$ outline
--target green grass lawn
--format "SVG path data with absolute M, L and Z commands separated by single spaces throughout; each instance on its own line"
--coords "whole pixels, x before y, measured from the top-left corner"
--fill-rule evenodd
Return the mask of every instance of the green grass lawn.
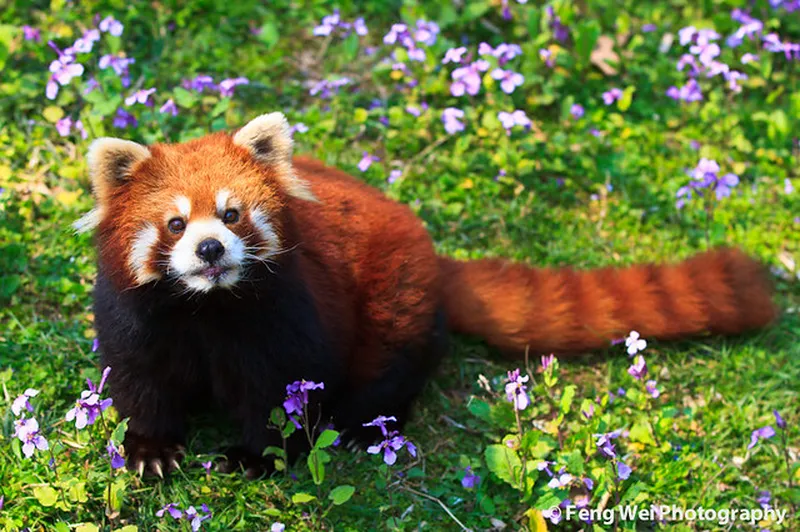
M 758 509 L 762 502 L 789 513 L 783 522 L 618 521 L 622 530 L 798 529 L 800 501 L 800 176 L 800 50 L 800 12 L 793 2 L 754 1 L 748 20 L 732 11 L 746 3 L 732 0 L 710 2 L 607 0 L 536 2 L 498 1 L 268 2 L 155 3 L 138 1 L 36 2 L 8 1 L 0 14 L 0 499 L 0 528 L 42 530 L 187 530 L 190 522 L 155 515 L 166 504 L 208 506 L 213 516 L 201 524 L 203 530 L 266 530 L 280 522 L 289 530 L 423 530 L 613 529 L 615 525 L 552 520 L 540 512 L 563 501 L 586 500 L 589 508 L 661 505 L 714 509 Z M 391 469 L 373 455 L 333 449 L 324 480 L 317 485 L 303 460 L 285 474 L 258 481 L 203 470 L 228 434 L 211 413 L 201 420 L 183 469 L 162 483 L 109 467 L 105 434 L 118 424 L 114 412 L 81 432 L 63 418 L 90 378 L 96 383 L 101 369 L 92 347 L 91 289 L 96 267 L 91 236 L 75 234 L 69 225 L 92 206 L 84 156 L 91 139 L 112 135 L 145 143 L 179 141 L 241 126 L 257 114 L 276 110 L 307 126 L 294 132 L 297 150 L 353 173 L 415 209 L 428 227 L 441 253 L 457 257 L 508 257 L 533 265 L 589 267 L 676 260 L 718 245 L 737 245 L 770 266 L 783 315 L 770 329 L 735 338 L 706 337 L 674 343 L 650 342 L 644 354 L 660 395 L 656 398 L 629 374 L 624 345 L 565 361 L 543 374 L 538 356 L 528 361 L 530 405 L 517 418 L 503 391 L 507 372 L 518 366 L 478 342 L 458 337 L 438 376 L 427 386 L 405 435 L 420 449 L 416 458 L 404 453 Z M 50 449 L 24 457 L 10 404 L 29 387 L 41 391 L 30 403 Z M 85 71 L 47 96 L 50 63 L 59 57 L 48 41 L 63 51 L 87 30 L 100 27 L 99 40 L 73 58 Z M 678 209 L 676 196 L 703 158 L 719 163 L 715 178 Z M 480 42 L 518 44 L 520 54 L 484 56 L 489 68 L 476 67 Z M 459 67 L 477 70 L 478 93 L 459 95 L 452 74 Z M 524 82 L 509 93 L 491 74 L 495 67 L 523 74 Z M 220 80 L 246 77 L 231 93 L 197 85 L 201 74 Z M 614 459 L 602 455 L 594 435 L 619 429 Z M 497 113 L 523 110 L 533 125 L 506 129 Z M 552 487 L 542 459 L 573 476 L 568 487 Z M 383 43 L 394 23 L 409 24 L 411 43 Z M 456 131 L 446 132 L 442 112 L 449 107 L 465 112 Z M 342 16 L 327 37 L 313 31 L 337 6 Z M 153 106 L 123 103 L 135 90 L 151 88 Z M 338 505 L 328 498 L 334 486 L 355 486 L 353 497 Z M 100 68 L 106 55 L 136 60 L 126 68 Z M 740 45 L 727 38 L 755 19 L 763 28 L 745 34 Z M 448 49 L 465 46 L 462 64 L 441 63 Z M 684 53 L 692 56 L 698 75 L 675 68 Z M 369 31 L 363 36 L 340 25 L 361 17 Z M 769 425 L 776 431 L 749 448 L 752 432 Z M 462 485 L 467 467 L 481 479 L 473 488 Z M 357 166 L 365 152 L 379 159 L 363 172 Z M 689 26 L 719 33 L 705 44 L 706 33 L 678 32 Z M 348 83 L 330 89 L 317 83 L 347 77 Z M 615 87 L 622 97 L 607 105 L 603 95 Z M 497 458 L 523 461 L 511 473 Z M 693 78 L 703 99 L 691 101 Z M 178 114 L 160 109 L 171 99 Z M 773 409 L 783 417 L 787 428 L 779 428 Z M 125 26 L 118 34 L 107 15 Z M 620 462 L 633 470 L 620 479 Z M 673 85 L 684 99 L 667 96 Z M 721 64 L 729 73 L 709 76 Z M 437 22 L 435 31 L 418 20 Z

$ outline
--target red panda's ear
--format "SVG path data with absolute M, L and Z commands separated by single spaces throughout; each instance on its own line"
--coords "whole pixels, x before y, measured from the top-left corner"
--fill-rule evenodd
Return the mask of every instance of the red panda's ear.
M 277 171 L 278 179 L 288 194 L 294 197 L 311 201 L 317 201 L 307 182 L 297 176 L 294 171 L 291 163 L 293 144 L 290 128 L 285 116 L 280 111 L 259 116 L 251 121 L 235 133 L 233 137 L 234 143 L 247 149 L 255 160 L 272 167 Z
M 130 178 L 132 169 L 136 164 L 149 158 L 152 154 L 146 147 L 131 141 L 115 138 L 102 137 L 92 142 L 87 153 L 88 167 L 96 202 L 96 207 L 75 222 L 72 226 L 79 232 L 85 232 L 95 228 L 100 222 L 105 204 L 114 188 L 124 183 Z

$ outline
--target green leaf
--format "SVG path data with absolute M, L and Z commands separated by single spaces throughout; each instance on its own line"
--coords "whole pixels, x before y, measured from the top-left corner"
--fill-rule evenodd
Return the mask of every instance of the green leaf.
M 268 47 L 272 47 L 279 41 L 280 35 L 276 22 L 272 20 L 269 20 L 261 26 L 259 35 L 258 36 L 259 40 L 264 43 Z
M 134 525 L 127 525 L 117 529 L 114 529 L 114 532 L 138 532 L 138 527 Z
M 559 505 L 562 501 L 561 497 L 552 492 L 548 492 L 538 499 L 535 503 L 533 507 L 539 510 L 545 510 Z
M 479 18 L 491 8 L 490 2 L 482 0 L 480 1 L 471 0 L 470 2 L 467 2 L 461 18 L 464 23 Z
M 352 61 L 357 57 L 360 43 L 359 36 L 355 33 L 351 33 L 343 42 L 342 46 L 343 48 L 343 58 L 348 62 Z
M 579 61 L 584 65 L 588 63 L 592 52 L 596 44 L 601 32 L 600 24 L 595 20 L 589 20 L 578 25 L 577 33 L 575 35 L 575 52 L 577 53 Z
M 331 446 L 335 442 L 339 435 L 337 431 L 328 429 L 328 430 L 323 431 L 317 439 L 314 446 L 315 449 L 320 449 L 325 448 Z
M 273 425 L 277 427 L 282 428 L 287 420 L 286 416 L 285 411 L 282 407 L 277 407 L 272 410 L 270 415 L 270 419 Z
M 287 438 L 293 434 L 297 429 L 294 423 L 291 422 L 287 423 L 283 429 L 282 434 L 282 438 L 286 439 Z
M 181 87 L 177 87 L 173 90 L 173 94 L 175 102 L 181 107 L 189 109 L 195 106 L 200 99 L 195 94 L 188 90 Z
M 560 399 L 560 408 L 561 412 L 565 414 L 569 413 L 573 399 L 575 395 L 576 389 L 576 385 L 569 385 L 564 388 L 562 395 Z
M 128 429 L 128 422 L 129 418 L 125 418 L 116 426 L 111 435 L 111 439 L 114 444 L 118 446 L 124 442 L 124 438 L 126 433 Z
M 100 528 L 96 525 L 91 523 L 81 523 L 76 526 L 75 529 L 76 532 L 99 532 Z
M 342 485 L 338 486 L 331 491 L 328 498 L 333 501 L 333 505 L 339 505 L 343 504 L 349 500 L 353 495 L 355 491 L 355 487 L 348 485 Z
M 227 97 L 220 99 L 213 108 L 211 112 L 211 117 L 214 118 L 224 113 L 229 108 L 231 99 Z
M 521 468 L 521 462 L 516 452 L 505 445 L 501 444 L 494 444 L 487 447 L 484 454 L 489 470 L 502 480 L 516 488 L 519 486 L 519 476 Z
M 33 495 L 42 506 L 49 507 L 53 506 L 56 502 L 58 498 L 58 493 L 53 487 L 49 486 L 38 486 L 33 489 Z
M 64 112 L 63 109 L 57 106 L 52 105 L 44 108 L 42 112 L 42 116 L 49 122 L 54 124 L 64 116 Z
M 617 106 L 620 111 L 625 111 L 629 109 L 632 102 L 633 95 L 636 89 L 636 86 L 628 86 L 623 92 L 623 96 L 617 101 Z
M 327 452 L 317 448 L 311 450 L 307 458 L 307 464 L 313 480 L 316 485 L 320 485 L 324 481 L 325 475 L 325 469 L 324 465 L 332 460 Z
M 483 420 L 490 421 L 491 408 L 489 404 L 485 401 L 472 397 L 469 402 L 467 408 L 472 414 L 479 418 Z
M 291 499 L 294 504 L 304 504 L 312 501 L 316 499 L 316 497 L 312 495 L 302 492 L 293 495 Z
M 267 456 L 272 455 L 280 457 L 285 457 L 285 453 L 284 449 L 276 446 L 267 446 L 262 453 L 262 456 Z
M 368 111 L 363 108 L 356 108 L 354 112 L 354 121 L 357 123 L 363 123 L 367 121 L 368 115 Z
M 655 445 L 655 441 L 652 437 L 652 428 L 649 422 L 645 420 L 636 423 L 630 428 L 629 437 L 630 441 L 651 445 Z

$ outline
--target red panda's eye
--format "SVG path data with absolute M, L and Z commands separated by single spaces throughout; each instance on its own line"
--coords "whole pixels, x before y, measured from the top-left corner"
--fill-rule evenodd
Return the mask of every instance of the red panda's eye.
M 237 222 L 239 219 L 239 213 L 233 209 L 229 209 L 224 212 L 222 219 L 225 224 L 231 224 Z
M 181 233 L 185 228 L 186 225 L 183 219 L 179 218 L 172 218 L 168 223 L 168 227 L 171 232 L 177 234 Z

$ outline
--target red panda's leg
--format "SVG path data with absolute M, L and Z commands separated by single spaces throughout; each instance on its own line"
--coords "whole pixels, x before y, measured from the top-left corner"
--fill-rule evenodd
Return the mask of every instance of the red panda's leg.
M 337 404 L 334 414 L 334 424 L 336 429 L 342 431 L 342 441 L 347 445 L 365 446 L 373 443 L 381 438 L 382 434 L 378 428 L 370 426 L 364 428 L 363 424 L 371 421 L 380 416 L 394 416 L 398 422 L 386 424 L 388 430 L 401 430 L 409 417 L 413 403 L 424 387 L 448 349 L 448 336 L 444 313 L 441 309 L 436 313 L 428 330 L 418 341 L 396 349 L 387 358 L 388 364 L 379 375 L 357 388 L 355 392 L 345 400 Z

